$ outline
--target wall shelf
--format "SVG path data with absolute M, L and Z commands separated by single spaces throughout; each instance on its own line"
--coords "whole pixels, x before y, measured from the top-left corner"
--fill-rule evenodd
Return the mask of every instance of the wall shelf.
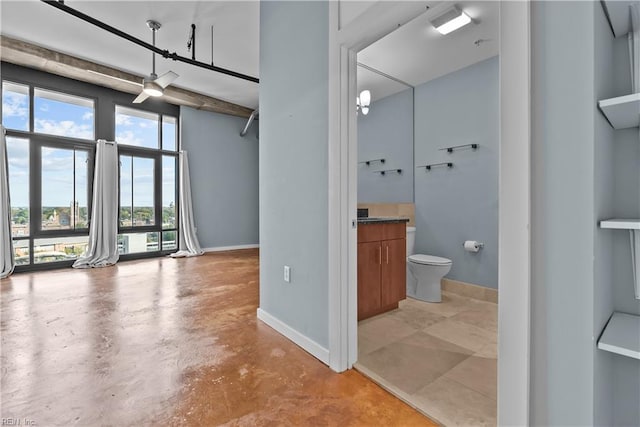
M 631 21 L 629 18 L 629 5 L 635 2 L 631 0 L 604 0 L 602 3 L 605 9 L 606 15 L 615 37 L 620 37 L 624 36 L 631 31 Z M 635 3 L 639 3 L 636 0 Z
M 598 105 L 600 109 L 606 117 L 611 125 L 616 129 L 623 129 L 637 127 L 640 125 L 640 93 L 631 94 L 623 96 L 599 101 Z
M 640 300 L 640 219 L 609 219 L 600 222 L 600 228 L 606 229 L 625 230 L 629 230 L 630 245 L 634 287 L 636 300 Z
M 597 345 L 599 349 L 622 355 L 640 360 L 640 316 L 614 312 L 606 326 L 599 340 Z
M 607 229 L 617 229 L 636 230 L 640 230 L 640 219 L 610 219 L 608 220 L 604 220 L 600 222 L 600 228 Z

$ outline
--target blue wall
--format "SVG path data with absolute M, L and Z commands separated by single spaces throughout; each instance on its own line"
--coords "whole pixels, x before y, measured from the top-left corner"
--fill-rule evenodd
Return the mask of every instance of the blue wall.
M 188 150 L 195 224 L 200 243 L 203 248 L 258 244 L 258 143 L 255 124 L 245 137 L 238 136 L 246 123 L 244 118 L 181 107 L 181 149 Z
M 498 176 L 499 122 L 498 57 L 494 57 L 426 83 L 415 88 L 415 166 L 448 161 L 455 163 L 453 168 L 437 168 L 427 172 L 422 168 L 415 170 L 416 240 L 416 252 L 450 258 L 453 263 L 449 278 L 497 289 L 498 279 Z M 482 241 L 486 245 L 479 253 L 473 254 L 464 251 L 462 245 L 465 240 Z M 464 149 L 449 154 L 439 148 L 470 143 L 479 143 L 479 150 Z
M 260 110 L 259 179 L 260 217 L 260 309 L 269 314 L 323 347 L 328 349 L 328 188 L 329 66 L 329 2 L 315 2 L 263 1 L 260 8 Z M 291 266 L 291 284 L 283 281 L 283 265 Z
M 371 159 L 383 158 L 387 161 L 383 164 L 377 162 L 370 165 L 358 164 L 358 202 L 365 203 L 413 203 L 413 181 L 414 177 L 413 156 L 413 92 L 411 88 L 373 103 L 368 115 L 358 115 L 358 160 L 363 161 Z M 382 175 L 372 171 L 393 168 L 402 168 L 402 174 L 393 173 Z

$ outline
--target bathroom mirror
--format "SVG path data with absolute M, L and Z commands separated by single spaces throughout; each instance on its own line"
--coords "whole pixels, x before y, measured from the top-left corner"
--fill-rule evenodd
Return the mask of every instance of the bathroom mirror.
M 414 114 L 413 87 L 361 61 L 361 52 L 358 57 L 357 77 L 358 87 L 358 205 L 371 204 L 414 204 Z

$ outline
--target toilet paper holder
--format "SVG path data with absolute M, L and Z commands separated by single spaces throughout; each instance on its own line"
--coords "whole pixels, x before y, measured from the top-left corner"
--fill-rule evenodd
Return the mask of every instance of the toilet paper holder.
M 466 251 L 467 249 L 467 245 L 468 243 L 473 245 L 476 249 L 477 247 L 476 253 L 477 251 L 477 250 L 481 249 L 484 247 L 484 243 L 480 242 L 472 241 L 466 241 L 462 243 L 463 249 L 464 247 Z M 471 249 L 470 247 L 469 249 Z

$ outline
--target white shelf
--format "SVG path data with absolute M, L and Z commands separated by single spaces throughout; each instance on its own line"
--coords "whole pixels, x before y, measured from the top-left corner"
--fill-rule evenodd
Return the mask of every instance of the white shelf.
M 622 355 L 640 360 L 640 316 L 614 312 L 610 320 L 606 326 L 598 342 L 598 348 L 603 350 Z
M 605 0 L 604 4 L 610 24 L 613 30 L 615 37 L 620 37 L 625 35 L 631 31 L 631 27 L 629 13 L 629 5 L 634 3 L 638 4 L 638 0 Z
M 598 102 L 599 107 L 611 124 L 616 129 L 623 129 L 637 127 L 640 125 L 640 93 L 636 93 L 619 97 L 602 100 Z
M 607 229 L 617 229 L 636 230 L 640 230 L 640 219 L 610 219 L 608 220 L 604 220 L 600 222 L 600 228 Z

